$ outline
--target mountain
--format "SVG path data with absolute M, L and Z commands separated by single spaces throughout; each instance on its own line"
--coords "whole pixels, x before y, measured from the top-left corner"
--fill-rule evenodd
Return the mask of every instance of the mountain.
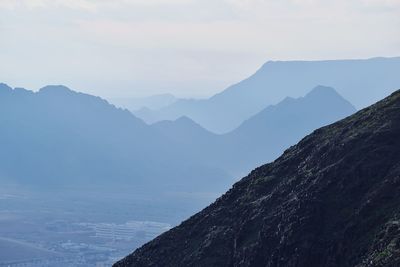
M 133 113 L 133 114 L 147 123 L 150 124 L 160 121 L 156 111 L 153 110 L 146 107 L 143 107 L 139 109 L 131 112 Z
M 185 116 L 179 118 L 174 121 L 162 121 L 152 124 L 151 126 L 158 131 L 164 135 L 177 142 L 182 143 L 186 145 L 196 145 L 202 147 L 206 146 L 215 145 L 217 141 L 218 135 L 208 131 L 195 122 L 189 118 Z
M 378 266 L 400 266 L 400 161 L 400 90 L 382 101 L 332 125 L 320 128 L 289 149 L 275 161 L 257 168 L 235 185 L 214 203 L 196 215 L 137 250 L 132 254 L 114 265 L 115 267 L 124 266 L 294 266 L 302 267 L 323 266 L 351 266 L 355 267 Z
M 191 151 L 192 156 L 209 165 L 219 166 L 234 177 L 244 175 L 256 166 L 275 159 L 288 147 L 296 143 L 303 137 L 318 128 L 327 125 L 352 114 L 357 110 L 331 87 L 317 86 L 303 97 L 295 98 L 287 98 L 275 105 L 268 106 L 264 109 L 244 122 L 236 129 L 226 134 L 218 135 L 208 131 L 187 117 L 182 117 L 174 121 L 163 121 L 153 124 L 152 127 L 158 130 L 160 134 L 167 136 L 183 145 L 187 151 Z
M 253 168 L 263 163 L 271 161 L 278 157 L 288 147 L 298 142 L 303 137 L 316 129 L 329 124 L 353 114 L 356 110 L 353 105 L 336 92 L 334 88 L 323 86 L 317 86 L 303 97 L 295 98 L 287 97 L 276 105 L 272 105 L 267 107 L 241 124 L 238 128 L 228 134 L 224 135 L 224 139 L 230 144 L 229 147 L 235 147 L 234 150 L 229 151 L 230 159 L 235 158 L 228 167 L 231 170 L 238 170 L 241 175 L 245 174 Z
M 220 194 L 232 184 L 232 177 L 243 175 L 259 164 L 275 159 L 287 147 L 297 142 L 302 137 L 317 128 L 326 125 L 351 114 L 356 110 L 332 88 L 320 86 L 315 88 L 304 97 L 296 99 L 287 98 L 278 104 L 266 108 L 245 122 L 237 129 L 227 134 L 217 135 L 208 131 L 186 116 L 173 121 L 162 121 L 149 126 L 126 110 L 117 108 L 101 98 L 75 92 L 63 86 L 47 86 L 36 93 L 20 88 L 13 89 L 5 85 L 0 86 L 0 143 L 2 147 L 0 154 L 0 179 L 43 186 L 54 185 L 66 186 L 71 185 L 87 186 L 95 181 L 96 186 L 127 184 L 143 192 L 152 191 L 202 191 L 217 190 Z
M 174 121 L 161 121 L 153 124 L 150 126 L 161 134 L 180 144 L 185 151 L 190 151 L 191 157 L 209 166 L 215 166 L 220 168 L 230 175 L 230 177 L 234 177 L 234 174 L 221 162 L 227 158 L 227 149 L 231 146 L 239 145 L 234 143 L 228 144 L 224 136 L 220 136 L 208 131 L 189 118 L 184 116 Z M 234 183 L 232 179 L 230 183 Z
M 230 176 L 219 168 L 200 163 L 178 143 L 152 128 L 126 110 L 119 109 L 98 97 L 75 92 L 63 86 L 47 86 L 35 92 L 19 88 L 13 89 L 3 84 L 0 88 L 0 180 L 23 184 L 44 187 L 53 186 L 106 187 L 131 186 L 136 191 L 153 193 L 163 191 L 221 191 L 231 183 Z
M 151 114 L 145 113 L 144 119 L 148 119 L 152 122 L 165 119 L 173 120 L 185 115 L 189 117 L 210 131 L 217 133 L 226 133 L 236 128 L 245 120 L 256 114 L 267 106 L 276 103 L 285 97 L 298 97 L 306 94 L 309 89 L 319 85 L 326 85 L 334 88 L 345 98 L 355 105 L 358 109 L 370 105 L 392 92 L 392 89 L 400 87 L 400 76 L 397 71 L 400 67 L 400 57 L 392 58 L 375 58 L 363 60 L 339 60 L 317 61 L 270 61 L 266 63 L 254 74 L 248 78 L 229 87 L 220 93 L 215 95 L 208 99 L 200 100 L 179 100 L 174 103 Z
M 144 97 L 139 97 L 117 98 L 111 98 L 109 101 L 116 105 L 127 109 L 133 112 L 141 109 L 146 108 L 152 110 L 157 110 L 163 108 L 172 104 L 178 100 L 176 97 L 171 94 L 160 94 Z

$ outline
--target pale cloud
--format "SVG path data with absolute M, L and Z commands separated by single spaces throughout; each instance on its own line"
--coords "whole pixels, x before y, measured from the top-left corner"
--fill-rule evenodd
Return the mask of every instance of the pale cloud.
M 208 5 L 214 2 L 219 2 L 224 4 L 228 7 L 246 12 L 260 10 L 265 11 L 277 9 L 282 7 L 288 11 L 294 8 L 309 7 L 313 9 L 320 8 L 330 8 L 334 7 L 336 9 L 347 8 L 352 6 L 356 8 L 361 6 L 360 5 L 376 7 L 390 7 L 395 8 L 400 7 L 400 0 L 337 0 L 333 1 L 321 0 L 283 0 L 279 1 L 275 0 L 216 0 L 212 1 L 206 0 L 0 0 L 0 8 L 16 9 L 19 8 L 47 8 L 62 7 L 74 9 L 79 9 L 91 11 L 109 8 L 122 8 L 142 6 L 152 7 L 163 6 L 186 5 Z
M 16 9 L 19 8 L 47 8 L 62 7 L 74 9 L 80 9 L 88 11 L 94 11 L 107 8 L 122 8 L 128 6 L 154 6 L 161 5 L 182 4 L 186 4 L 192 2 L 192 0 L 0 0 L 0 8 Z
M 77 9 L 92 10 L 96 9 L 97 5 L 95 2 L 86 0 L 74 0 L 70 1 L 66 0 L 0 0 L 0 8 L 13 9 L 26 8 L 31 9 L 35 9 L 39 8 L 41 9 L 45 8 L 62 7 Z
M 399 8 L 400 6 L 400 0 L 361 0 L 362 3 L 368 6 L 381 7 L 388 7 Z
M 33 88 L 50 83 L 66 83 L 82 90 L 91 85 L 94 93 L 105 95 L 117 94 L 112 83 L 127 90 L 117 92 L 125 95 L 131 88 L 134 93 L 148 94 L 170 91 L 179 95 L 210 94 L 251 74 L 266 60 L 345 58 L 354 58 L 380 56 L 400 56 L 400 0 L 172 0 L 0 0 L 0 82 L 5 81 L 15 85 Z

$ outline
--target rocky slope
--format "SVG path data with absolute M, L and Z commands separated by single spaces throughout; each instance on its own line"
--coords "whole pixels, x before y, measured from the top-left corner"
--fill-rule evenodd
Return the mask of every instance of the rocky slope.
M 115 264 L 115 267 L 130 266 L 323 266 L 400 266 L 400 90 L 376 104 L 332 125 L 319 129 L 288 150 L 274 162 L 257 168 L 214 203 L 196 215 L 142 247 L 126 258 Z

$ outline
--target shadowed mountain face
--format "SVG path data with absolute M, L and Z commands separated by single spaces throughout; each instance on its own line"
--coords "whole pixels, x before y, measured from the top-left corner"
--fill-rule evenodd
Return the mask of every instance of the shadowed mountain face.
M 115 265 L 116 267 L 123 266 L 290 266 L 306 267 L 313 266 L 350 266 L 354 267 L 379 266 L 400 266 L 400 156 L 400 90 L 378 103 L 332 125 L 317 130 L 289 149 L 275 161 L 254 170 L 214 203 L 179 226 L 158 237 Z
M 392 92 L 393 88 L 400 88 L 400 76 L 397 71 L 400 67 L 400 57 L 395 58 L 376 58 L 365 60 L 341 60 L 319 61 L 271 61 L 266 63 L 252 76 L 234 85 L 206 100 L 180 100 L 171 105 L 156 112 L 144 111 L 137 114 L 153 122 L 157 120 L 168 119 L 175 119 L 181 116 L 188 116 L 208 130 L 218 133 L 226 133 L 237 127 L 245 120 L 259 112 L 268 105 L 276 103 L 287 96 L 298 97 L 306 94 L 312 88 L 319 84 L 334 87 L 346 99 L 352 103 L 358 108 L 363 108 L 377 101 Z
M 0 179 L 28 185 L 36 185 L 42 188 L 51 185 L 59 186 L 84 185 L 93 187 L 100 186 L 120 186 L 124 184 L 144 192 L 205 190 L 217 188 L 217 192 L 228 186 L 230 182 L 226 173 L 219 169 L 198 163 L 180 144 L 156 131 L 126 110 L 118 109 L 111 105 L 101 98 L 74 92 L 63 86 L 48 86 L 36 93 L 23 89 L 12 89 L 4 85 L 0 85 Z

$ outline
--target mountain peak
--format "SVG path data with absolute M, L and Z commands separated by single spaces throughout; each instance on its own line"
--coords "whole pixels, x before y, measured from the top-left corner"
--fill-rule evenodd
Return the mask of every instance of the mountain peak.
M 0 93 L 3 92 L 8 92 L 8 93 L 12 92 L 13 89 L 6 84 L 4 83 L 0 83 Z
M 197 123 L 193 121 L 193 120 L 186 116 L 182 116 L 175 120 L 176 123 L 185 124 L 197 124 Z
M 304 99 L 307 99 L 311 101 L 315 101 L 319 102 L 326 101 L 332 101 L 346 103 L 350 106 L 352 107 L 352 109 L 356 110 L 352 103 L 351 103 L 347 100 L 332 87 L 320 85 L 319 85 L 315 87 L 309 92 L 309 93 L 305 95 Z
M 249 127 L 252 129 L 251 132 L 259 132 L 260 126 L 264 125 L 270 127 L 269 131 L 273 132 L 278 125 L 285 128 L 290 127 L 285 125 L 299 123 L 295 128 L 297 132 L 306 125 L 310 121 L 314 121 L 325 122 L 321 124 L 306 128 L 314 129 L 326 124 L 329 124 L 354 113 L 356 110 L 353 105 L 336 92 L 332 87 L 322 86 L 315 87 L 303 97 L 296 98 L 288 97 L 285 98 L 277 104 L 268 106 L 258 113 L 242 123 L 236 130 L 243 130 Z
M 330 96 L 335 95 L 340 96 L 338 92 L 333 88 L 328 86 L 319 85 L 315 87 L 304 97 L 317 97 Z
M 48 94 L 52 94 L 56 95 L 61 94 L 68 94 L 75 93 L 74 91 L 67 87 L 63 85 L 47 85 L 39 90 L 39 93 Z
M 183 133 L 187 133 L 186 131 L 193 133 L 193 131 L 200 131 L 202 132 L 211 134 L 211 133 L 202 127 L 200 125 L 190 118 L 186 116 L 182 116 L 177 119 L 173 121 L 167 120 L 157 122 L 151 125 L 156 128 L 165 130 L 166 128 L 178 130 L 178 129 L 182 130 L 179 132 Z M 178 133 L 173 133 L 176 134 Z

